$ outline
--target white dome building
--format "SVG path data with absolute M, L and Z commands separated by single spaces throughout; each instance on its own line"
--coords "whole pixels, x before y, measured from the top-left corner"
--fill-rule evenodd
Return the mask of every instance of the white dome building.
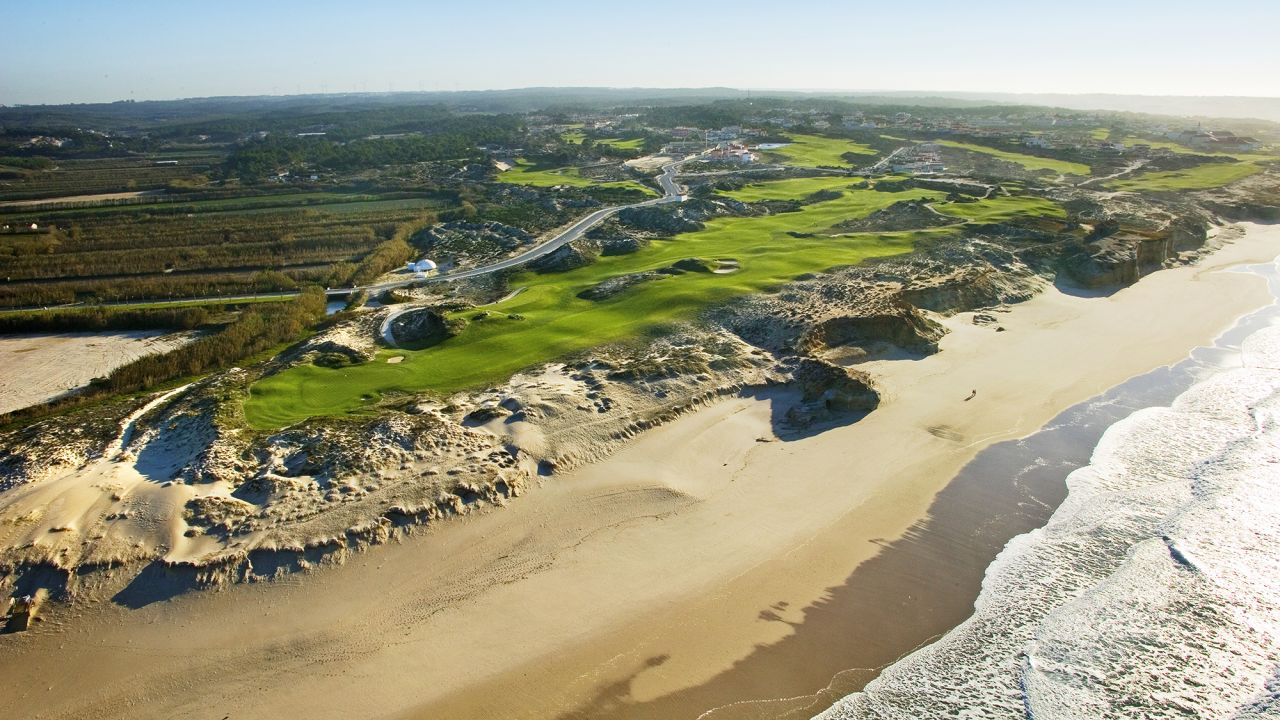
M 425 274 L 437 270 L 437 264 L 431 260 L 427 259 L 422 259 L 415 262 L 407 262 L 406 269 L 411 272 L 419 274 Z

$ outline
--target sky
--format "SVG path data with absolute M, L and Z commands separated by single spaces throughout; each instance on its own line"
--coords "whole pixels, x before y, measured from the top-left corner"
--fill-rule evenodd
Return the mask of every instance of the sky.
M 952 91 L 1280 96 L 1280 0 L 1127 0 L 1052 2 L 1037 0 L 889 0 L 694 1 L 472 0 L 256 1 L 124 0 L 0 0 L 6 30 L 0 48 L 0 105 L 328 92 L 500 89 L 537 86 L 728 87 L 744 89 Z

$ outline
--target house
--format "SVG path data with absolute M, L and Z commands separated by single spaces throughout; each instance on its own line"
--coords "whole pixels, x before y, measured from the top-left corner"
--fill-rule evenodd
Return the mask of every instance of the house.
M 747 147 L 734 143 L 720 146 L 707 155 L 707 160 L 722 162 L 729 162 L 739 164 L 749 164 L 755 161 L 757 158 Z
M 896 173 L 919 174 L 935 174 L 945 172 L 945 167 L 942 162 L 935 160 L 918 160 L 892 164 L 891 169 Z
M 417 275 L 424 275 L 438 269 L 436 263 L 428 259 L 421 259 L 415 262 L 411 261 L 406 263 L 406 270 Z

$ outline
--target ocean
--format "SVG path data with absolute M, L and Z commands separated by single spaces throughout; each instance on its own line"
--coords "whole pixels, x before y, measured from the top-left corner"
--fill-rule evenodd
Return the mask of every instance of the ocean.
M 973 467 L 1027 473 L 1046 468 L 1067 468 L 1066 496 L 1043 527 L 1013 538 L 987 570 L 972 617 L 942 637 L 889 666 L 860 692 L 847 696 L 819 717 L 825 720 L 864 718 L 1280 718 L 1280 306 L 1272 305 L 1241 320 L 1210 347 L 1196 348 L 1184 362 L 1150 372 L 1063 413 L 1039 433 L 975 459 Z M 1270 264 L 1246 269 L 1266 277 L 1279 298 L 1277 266 Z

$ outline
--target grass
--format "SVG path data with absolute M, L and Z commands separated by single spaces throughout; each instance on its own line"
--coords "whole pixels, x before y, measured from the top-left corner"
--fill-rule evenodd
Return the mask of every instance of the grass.
M 501 182 L 542 187 L 566 186 L 575 187 L 612 187 L 639 190 L 648 195 L 657 195 L 656 191 L 637 182 L 629 181 L 599 182 L 582 176 L 577 168 L 568 167 L 563 168 L 540 169 L 521 158 L 516 162 L 516 166 L 502 173 L 497 178 Z
M 626 139 L 616 138 L 598 140 L 597 144 L 608 145 L 616 148 L 630 150 L 640 150 L 645 142 L 643 138 Z
M 972 203 L 960 203 L 934 204 L 933 207 L 940 212 L 983 224 L 1004 222 L 1021 217 L 1049 217 L 1065 219 L 1067 215 L 1065 209 L 1052 201 L 1030 196 L 1001 196 Z
M 703 230 L 660 241 L 635 254 L 600 258 L 595 264 L 569 272 L 543 275 L 525 272 L 510 282 L 529 289 L 508 301 L 486 308 L 490 315 L 479 321 L 475 310 L 459 313 L 471 322 L 461 334 L 439 345 L 419 351 L 395 350 L 407 359 L 396 365 L 386 364 L 387 350 L 367 364 L 337 369 L 302 364 L 254 384 L 244 406 L 246 421 L 258 429 L 280 428 L 312 416 L 358 414 L 388 394 L 399 392 L 449 392 L 501 382 L 517 371 L 604 343 L 634 338 L 696 315 L 709 306 L 740 296 L 774 288 L 802 274 L 910 251 L 918 239 L 954 232 L 946 229 L 915 232 L 853 234 L 842 236 L 793 237 L 789 232 L 820 233 L 843 220 L 862 216 L 901 200 L 935 197 L 939 194 L 917 190 L 892 193 L 847 189 L 840 198 L 810 205 L 797 212 L 760 217 L 715 219 Z M 595 302 L 578 298 L 576 294 L 612 276 L 661 268 L 688 257 L 738 259 L 742 270 L 728 275 L 689 273 L 638 285 L 609 300 Z M 524 316 L 519 320 L 507 318 L 508 313 Z
M 1151 172 L 1105 183 L 1108 188 L 1120 190 L 1162 192 L 1167 191 L 1207 189 L 1223 186 L 1260 172 L 1262 168 L 1255 163 L 1249 162 L 1225 163 L 1210 163 L 1183 170 Z
M 841 156 L 847 153 L 853 153 L 859 155 L 873 156 L 878 153 L 868 146 L 846 140 L 810 135 L 793 135 L 791 139 L 791 144 L 766 152 L 783 156 L 786 164 L 803 167 L 815 167 L 824 166 L 847 167 L 851 164 Z
M 1002 150 L 985 146 L 946 140 L 936 140 L 937 144 L 992 156 L 1007 161 L 1016 163 L 1029 170 L 1050 170 L 1056 173 L 1087 176 L 1092 172 L 1089 166 L 1079 163 L 1040 157 Z
M 823 190 L 844 190 L 856 183 L 858 179 L 847 177 L 816 177 L 814 178 L 798 178 L 749 184 L 737 190 L 720 193 L 726 196 L 744 202 L 755 202 L 767 200 L 798 200 Z

